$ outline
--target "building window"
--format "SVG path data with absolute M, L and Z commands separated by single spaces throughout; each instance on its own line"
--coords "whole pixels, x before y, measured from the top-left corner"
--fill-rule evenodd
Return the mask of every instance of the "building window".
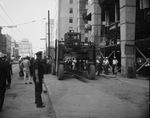
M 69 11 L 69 13 L 73 13 L 73 8 L 70 8 Z
M 73 17 L 70 17 L 69 19 L 69 23 L 73 23 Z
M 73 0 L 70 0 L 70 4 L 73 4 Z

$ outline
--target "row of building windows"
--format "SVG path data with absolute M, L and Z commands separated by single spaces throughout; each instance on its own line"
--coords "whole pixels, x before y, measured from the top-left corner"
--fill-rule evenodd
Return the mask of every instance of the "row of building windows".
M 73 17 L 69 17 L 69 23 L 73 23 Z M 69 13 L 72 14 L 73 14 L 73 8 L 69 8 Z M 69 3 L 72 4 L 73 4 L 73 0 L 69 0 Z

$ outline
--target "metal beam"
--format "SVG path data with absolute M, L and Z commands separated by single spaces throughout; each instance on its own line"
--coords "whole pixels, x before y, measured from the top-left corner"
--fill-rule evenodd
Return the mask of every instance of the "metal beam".
M 141 51 L 135 46 L 136 49 L 144 58 L 146 60 L 144 64 L 139 67 L 136 71 L 137 72 L 141 69 L 148 63 L 150 63 L 149 61 Z

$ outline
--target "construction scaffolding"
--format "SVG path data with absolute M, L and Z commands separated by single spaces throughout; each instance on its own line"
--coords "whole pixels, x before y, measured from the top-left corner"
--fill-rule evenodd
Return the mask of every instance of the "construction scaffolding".
M 119 66 L 118 71 L 120 71 L 123 76 L 132 77 L 130 78 L 136 77 L 136 74 L 144 76 L 149 76 L 150 66 L 150 32 L 149 34 L 150 28 L 150 1 L 148 0 L 127 0 L 123 3 L 122 0 L 97 0 L 97 3 L 95 0 L 91 0 L 91 6 L 86 4 L 88 0 L 87 0 L 85 6 L 88 6 L 84 13 L 83 14 L 83 19 L 85 22 L 86 26 L 91 26 L 89 30 L 89 27 L 85 28 L 86 32 L 87 33 L 91 33 L 88 38 L 92 37 L 92 33 L 96 34 L 92 32 L 100 32 L 100 37 L 98 33 L 97 34 L 94 39 L 95 43 L 98 44 L 100 40 L 100 42 L 99 47 L 96 49 L 99 56 L 99 54 L 103 57 L 108 57 L 111 66 L 111 63 L 114 57 L 116 57 L 119 63 L 118 64 Z M 99 4 L 99 8 L 95 8 L 94 5 L 97 6 L 94 4 Z M 99 26 L 96 31 L 94 26 Z M 97 36 L 99 36 L 99 41 L 97 41 Z M 93 8 L 92 10 L 87 8 Z M 101 11 L 96 11 L 99 10 Z M 96 20 L 98 19 L 99 21 Z

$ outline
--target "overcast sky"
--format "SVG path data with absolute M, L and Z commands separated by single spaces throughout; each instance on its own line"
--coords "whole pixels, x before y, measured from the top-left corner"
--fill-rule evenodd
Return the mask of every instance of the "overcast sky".
M 43 18 L 47 18 L 48 16 L 48 10 L 50 10 L 50 18 L 53 18 L 54 20 L 55 8 L 55 0 L 0 0 L 0 26 L 6 26 L 10 25 L 11 26 L 15 24 L 16 25 L 18 25 L 18 27 L 19 28 L 6 28 L 8 27 L 3 28 L 2 33 L 5 34 L 7 33 L 8 34 L 14 38 L 17 41 L 21 40 L 23 38 L 28 38 L 31 43 L 33 44 L 34 50 L 38 50 L 44 45 L 44 41 L 40 40 L 40 38 L 45 38 L 45 22 L 47 22 L 47 19 L 44 20 Z M 12 21 L 8 18 L 10 17 L 12 20 Z M 32 22 L 35 20 L 37 22 Z M 21 25 L 18 24 L 23 24 Z M 7 12 L 7 16 L 6 14 Z M 13 20 L 13 24 L 12 22 Z M 30 23 L 31 21 L 32 23 Z

